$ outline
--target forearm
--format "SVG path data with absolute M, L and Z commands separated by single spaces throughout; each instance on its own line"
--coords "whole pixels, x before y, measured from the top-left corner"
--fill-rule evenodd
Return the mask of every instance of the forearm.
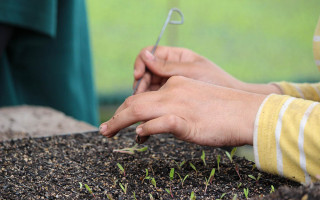
M 319 103 L 283 95 L 269 95 L 260 107 L 256 118 L 254 134 L 254 149 L 255 159 L 257 167 L 267 172 L 281 175 L 293 180 L 304 183 L 315 181 L 315 176 L 320 174 L 320 163 L 319 159 L 320 151 L 320 125 L 319 121 L 320 117 L 320 107 Z
M 14 28 L 12 26 L 0 23 L 0 56 L 1 56 L 5 49 L 12 36 Z

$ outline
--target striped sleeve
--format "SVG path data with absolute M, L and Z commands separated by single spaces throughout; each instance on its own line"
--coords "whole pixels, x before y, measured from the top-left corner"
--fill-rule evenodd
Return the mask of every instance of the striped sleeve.
M 294 83 L 284 82 L 281 82 L 277 83 L 273 83 L 275 84 L 281 88 L 282 92 L 284 95 L 288 95 L 294 97 L 300 98 L 308 100 L 317 101 L 319 102 L 320 100 L 320 83 Z
M 264 101 L 260 107 L 256 118 L 254 130 L 254 151 L 256 166 L 260 169 L 267 172 L 280 175 L 301 183 L 309 183 L 315 181 L 315 177 L 320 174 L 320 103 L 284 95 L 280 95 L 270 94 Z

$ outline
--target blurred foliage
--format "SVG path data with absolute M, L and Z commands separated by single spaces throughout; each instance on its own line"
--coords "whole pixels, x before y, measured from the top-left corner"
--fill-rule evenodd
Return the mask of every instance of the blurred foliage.
M 133 80 L 133 64 L 136 56 L 142 47 L 154 44 L 161 29 L 170 7 L 179 7 L 184 14 L 186 20 L 183 26 L 169 26 L 160 44 L 186 47 L 210 59 L 237 78 L 250 82 L 265 82 L 285 80 L 294 81 L 319 80 L 319 73 L 314 65 L 312 47 L 312 41 L 314 30 L 319 16 L 320 0 L 304 0 L 262 0 L 258 1 L 248 0 L 230 0 L 226 1 L 216 0 L 204 0 L 200 1 L 182 0 L 155 1 L 139 0 L 87 0 L 97 87 L 100 94 L 110 94 L 121 91 L 130 91 Z

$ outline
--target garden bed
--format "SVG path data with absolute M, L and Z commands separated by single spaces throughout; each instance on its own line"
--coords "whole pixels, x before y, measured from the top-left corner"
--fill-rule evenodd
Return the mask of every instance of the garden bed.
M 177 140 L 169 135 L 162 135 L 152 136 L 144 145 L 140 145 L 139 148 L 147 146 L 149 150 L 142 152 L 136 152 L 132 155 L 116 152 L 112 150 L 134 146 L 135 132 L 133 126 L 121 131 L 115 138 L 107 139 L 96 132 L 51 137 L 23 139 L 1 142 L 0 147 L 0 199 L 102 199 L 134 199 L 133 193 L 137 199 L 150 199 L 151 195 L 155 199 L 188 199 L 193 191 L 197 199 L 217 199 L 223 195 L 225 199 L 232 199 L 236 194 L 238 199 L 245 199 L 244 189 L 249 189 L 248 197 L 261 197 L 269 194 L 272 186 L 276 189 L 280 186 L 285 185 L 289 187 L 300 185 L 287 179 L 260 172 L 254 167 L 254 163 L 234 156 L 232 163 L 224 151 L 218 148 L 205 147 L 187 143 Z M 205 181 L 214 167 L 215 173 L 211 183 L 206 186 Z M 170 180 L 170 168 L 175 168 L 174 178 Z M 121 164 L 125 170 L 125 174 L 118 168 L 117 163 Z M 200 156 L 204 150 L 206 166 Z M 85 183 L 92 189 L 92 195 L 85 187 Z M 217 158 L 219 154 L 221 158 L 218 171 Z M 127 186 L 127 194 L 119 185 Z M 259 172 L 261 176 L 258 181 L 252 179 L 259 177 Z M 181 181 L 188 175 L 182 186 Z M 196 170 L 191 167 L 190 162 L 194 165 Z M 149 172 L 146 177 L 146 168 Z M 178 167 L 184 161 L 183 165 Z

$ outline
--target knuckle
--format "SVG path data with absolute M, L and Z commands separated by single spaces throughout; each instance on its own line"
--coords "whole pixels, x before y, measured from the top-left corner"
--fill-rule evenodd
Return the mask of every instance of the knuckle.
M 139 104 L 135 104 L 131 105 L 131 114 L 136 118 L 142 118 L 143 114 L 143 105 Z
M 178 126 L 178 121 L 177 116 L 171 114 L 167 116 L 167 124 L 170 130 L 176 130 Z
M 134 98 L 133 96 L 130 96 L 126 98 L 124 102 L 124 105 L 127 107 L 131 106 L 133 104 Z

